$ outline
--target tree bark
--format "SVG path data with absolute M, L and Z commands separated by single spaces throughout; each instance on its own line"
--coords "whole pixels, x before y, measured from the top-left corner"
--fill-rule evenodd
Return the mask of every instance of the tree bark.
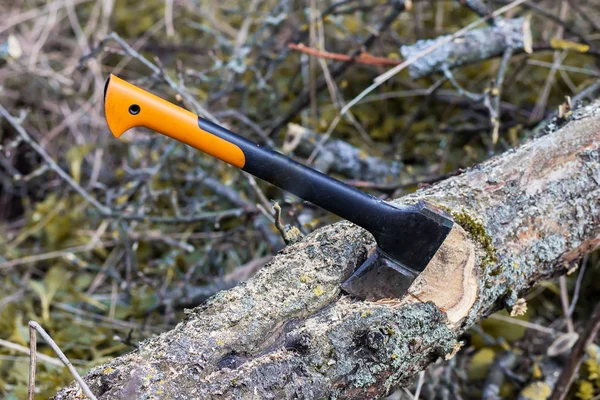
M 447 209 L 454 216 L 459 234 L 452 249 L 463 255 L 448 258 L 448 267 L 436 269 L 437 282 L 419 278 L 412 290 L 423 302 L 411 295 L 402 299 L 373 302 L 358 301 L 342 293 L 339 286 L 367 256 L 374 244 L 369 234 L 350 223 L 342 222 L 319 229 L 300 242 L 284 249 L 252 279 L 216 296 L 190 312 L 175 329 L 142 343 L 139 350 L 92 369 L 84 378 L 99 399 L 136 398 L 278 398 L 371 398 L 385 394 L 393 387 L 407 383 L 412 376 L 440 357 L 451 357 L 460 347 L 459 336 L 474 323 L 502 307 L 515 311 L 524 306 L 518 298 L 538 281 L 564 273 L 585 253 L 595 249 L 600 244 L 600 101 L 572 112 L 568 121 L 553 121 L 542 136 L 445 181 L 395 201 L 399 204 L 424 199 Z M 440 281 L 452 292 L 461 293 L 455 286 L 461 284 L 474 292 L 460 306 L 446 305 Z M 78 398 L 79 388 L 73 384 L 57 394 L 56 399 Z M 463 268 L 461 283 L 455 283 L 457 260 L 472 260 L 472 268 Z
M 508 48 L 518 51 L 523 51 L 526 42 L 532 37 L 524 18 L 511 19 L 509 20 L 498 18 L 494 26 L 473 30 L 413 62 L 409 67 L 409 74 L 412 79 L 417 79 L 438 72 L 442 72 L 444 67 L 451 70 L 457 67 L 478 62 L 501 55 Z M 435 39 L 421 40 L 410 46 L 402 46 L 400 50 L 403 57 L 409 59 L 429 47 L 442 40 L 446 40 L 448 36 L 441 36 Z

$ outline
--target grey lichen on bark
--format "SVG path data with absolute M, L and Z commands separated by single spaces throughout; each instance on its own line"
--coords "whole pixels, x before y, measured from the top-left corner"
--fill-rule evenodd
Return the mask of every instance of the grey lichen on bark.
M 141 343 L 139 350 L 92 369 L 84 378 L 99 399 L 134 398 L 307 398 L 371 398 L 386 394 L 390 388 L 404 384 L 416 373 L 440 357 L 451 357 L 460 346 L 458 340 L 463 331 L 498 308 L 513 306 L 522 294 L 538 281 L 563 273 L 582 255 L 599 246 L 600 237 L 600 101 L 575 111 L 560 128 L 436 185 L 394 201 L 399 204 L 423 199 L 439 205 L 460 217 L 458 225 L 467 232 L 465 246 L 472 245 L 474 257 L 475 298 L 450 319 L 442 303 L 398 300 L 371 302 L 356 301 L 340 292 L 339 286 L 366 257 L 374 244 L 369 234 L 349 223 L 342 222 L 319 229 L 297 244 L 287 247 L 252 279 L 218 295 L 191 311 L 175 329 Z M 56 399 L 78 398 L 78 387 L 72 384 L 57 394 Z M 451 275 L 454 268 L 440 268 Z M 420 287 L 420 293 L 428 293 L 426 288 Z
M 518 18 L 509 20 L 498 18 L 494 26 L 473 30 L 460 37 L 456 38 L 449 43 L 414 61 L 409 67 L 410 78 L 417 79 L 438 72 L 442 72 L 444 67 L 451 69 L 502 55 L 507 48 L 515 50 L 523 50 L 526 40 L 531 34 L 528 29 L 524 18 Z M 402 46 L 400 50 L 403 57 L 407 60 L 440 41 L 447 40 L 447 36 L 441 36 L 435 39 L 421 40 L 411 45 Z

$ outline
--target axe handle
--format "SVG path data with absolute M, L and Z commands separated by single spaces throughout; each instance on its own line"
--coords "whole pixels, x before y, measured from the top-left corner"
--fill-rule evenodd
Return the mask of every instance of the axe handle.
M 243 137 L 141 89 L 111 74 L 105 85 L 105 113 L 109 127 L 114 135 L 118 137 L 130 128 L 139 126 L 148 128 L 187 144 L 224 161 L 322 208 L 356 224 L 370 231 L 381 230 L 386 224 L 386 216 L 392 213 L 405 212 L 410 215 L 416 211 L 410 206 L 400 208 L 330 177 L 316 170 L 299 163 L 275 151 L 263 147 Z

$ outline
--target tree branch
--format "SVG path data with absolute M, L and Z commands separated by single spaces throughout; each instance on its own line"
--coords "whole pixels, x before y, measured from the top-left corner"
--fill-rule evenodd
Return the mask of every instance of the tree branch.
M 409 67 L 409 73 L 412 79 L 418 79 L 437 72 L 443 72 L 445 68 L 451 70 L 457 67 L 481 61 L 501 55 L 508 48 L 515 50 L 523 50 L 526 41 L 531 35 L 523 18 L 515 19 L 497 19 L 495 26 L 473 30 L 467 33 L 445 45 L 440 47 L 412 63 Z M 421 40 L 410 46 L 402 46 L 401 53 L 405 59 L 410 59 L 417 54 L 441 41 L 447 40 L 448 36 L 441 36 L 435 39 Z
M 330 139 L 320 149 L 314 162 L 314 167 L 325 173 L 334 172 L 355 180 L 381 183 L 397 180 L 402 169 L 402 163 L 367 155 L 363 150 L 339 139 Z M 285 153 L 293 152 L 301 157 L 310 157 L 323 137 L 297 124 L 289 124 L 283 147 Z
M 393 66 L 398 65 L 401 61 L 383 57 L 373 56 L 367 53 L 361 53 L 357 56 L 352 56 L 344 54 L 322 51 L 314 48 L 308 47 L 301 43 L 289 43 L 288 48 L 307 54 L 321 58 L 347 62 L 353 62 L 366 65 L 383 66 Z

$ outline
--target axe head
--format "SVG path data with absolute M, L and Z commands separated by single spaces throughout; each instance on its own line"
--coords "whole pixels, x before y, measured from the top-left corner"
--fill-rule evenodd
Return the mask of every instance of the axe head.
M 372 300 L 378 300 L 384 298 L 400 298 L 405 294 L 412 283 L 425 268 L 441 246 L 452 228 L 453 221 L 450 215 L 444 211 L 428 203 L 422 201 L 412 206 L 402 207 L 391 207 L 389 214 L 385 216 L 385 223 L 374 226 L 369 230 L 374 236 L 378 246 L 376 250 L 353 274 L 341 287 L 346 292 L 361 299 Z
M 143 127 L 151 129 L 180 141 L 229 163 L 319 206 L 368 230 L 375 238 L 379 249 L 341 287 L 349 293 L 364 299 L 397 298 L 403 295 L 414 280 L 425 268 L 443 243 L 453 224 L 451 217 L 443 211 L 423 202 L 407 206 L 396 206 L 360 191 L 273 151 L 266 149 L 228 130 L 111 75 L 105 85 L 105 112 L 109 129 L 117 137 L 132 127 Z

